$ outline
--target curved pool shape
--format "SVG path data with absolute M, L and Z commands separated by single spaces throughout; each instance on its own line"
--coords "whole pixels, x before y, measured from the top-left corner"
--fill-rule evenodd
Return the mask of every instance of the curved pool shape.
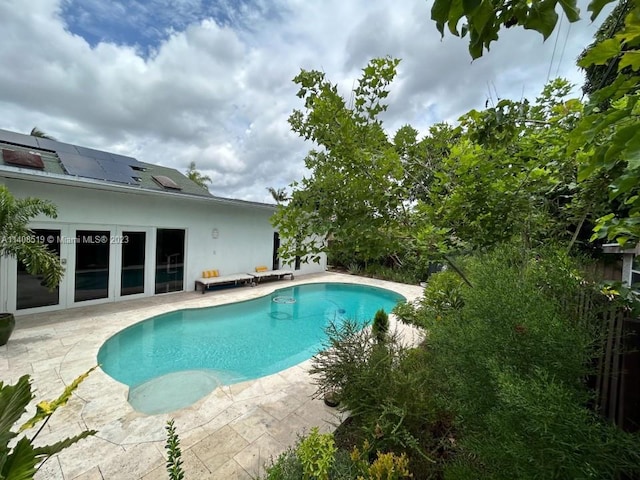
M 325 329 L 332 321 L 339 324 L 346 319 L 353 319 L 364 324 L 372 319 L 378 308 L 390 312 L 397 303 L 406 299 L 401 295 L 381 288 L 344 283 L 318 283 L 279 289 L 269 295 L 251 300 L 212 307 L 174 311 L 144 320 L 121 331 L 107 340 L 98 351 L 98 362 L 107 374 L 130 387 L 129 400 L 136 410 L 150 414 L 167 412 L 190 405 L 221 384 L 227 385 L 272 374 L 304 361 L 317 353 L 326 337 Z

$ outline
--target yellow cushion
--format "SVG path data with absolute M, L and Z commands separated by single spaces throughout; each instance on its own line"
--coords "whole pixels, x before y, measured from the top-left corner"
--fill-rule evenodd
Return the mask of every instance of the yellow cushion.
M 202 274 L 202 278 L 210 278 L 209 273 L 209 271 L 203 271 Z
M 202 276 L 204 278 L 211 278 L 218 277 L 219 275 L 219 271 L 217 270 L 205 270 L 207 271 L 203 271 Z
M 212 270 L 210 271 L 211 277 L 219 277 L 219 270 L 215 269 L 217 270 Z
M 268 267 L 266 266 L 257 266 L 255 269 L 256 272 L 264 272 L 268 270 Z

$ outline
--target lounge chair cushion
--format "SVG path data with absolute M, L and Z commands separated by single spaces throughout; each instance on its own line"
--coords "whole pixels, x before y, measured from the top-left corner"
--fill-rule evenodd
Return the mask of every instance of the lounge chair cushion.
M 202 277 L 205 278 L 212 278 L 219 277 L 219 271 L 217 270 L 205 270 L 207 271 L 203 271 Z
M 267 266 L 257 266 L 255 269 L 256 272 L 264 272 L 269 270 Z

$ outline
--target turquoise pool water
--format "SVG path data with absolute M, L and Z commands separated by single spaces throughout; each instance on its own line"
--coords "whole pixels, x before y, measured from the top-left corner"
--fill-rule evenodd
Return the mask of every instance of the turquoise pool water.
M 389 313 L 398 302 L 405 300 L 403 296 L 385 289 L 359 285 L 336 283 L 319 283 L 279 289 L 269 295 L 248 301 L 213 307 L 181 310 L 160 315 L 140 322 L 125 329 L 108 339 L 98 351 L 98 362 L 106 373 L 115 379 L 131 387 L 131 392 L 138 388 L 146 394 L 150 391 L 188 390 L 188 385 L 204 385 L 204 395 L 220 384 L 230 384 L 275 373 L 305 360 L 316 354 L 326 337 L 325 329 L 332 320 L 339 323 L 348 318 L 364 323 L 370 321 L 378 309 L 383 308 Z M 191 395 L 199 399 L 203 392 L 199 390 Z M 185 398 L 183 403 L 193 403 Z

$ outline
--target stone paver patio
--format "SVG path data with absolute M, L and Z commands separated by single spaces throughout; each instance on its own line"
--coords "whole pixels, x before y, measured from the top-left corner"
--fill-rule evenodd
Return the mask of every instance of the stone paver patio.
M 190 407 L 160 415 L 146 415 L 135 411 L 127 401 L 128 388 L 97 369 L 82 383 L 68 405 L 56 412 L 38 438 L 38 443 L 53 443 L 86 429 L 97 429 L 97 434 L 79 442 L 48 461 L 37 474 L 36 479 L 59 480 L 93 480 L 168 479 L 165 464 L 166 420 L 173 418 L 180 437 L 184 470 L 188 479 L 249 479 L 263 473 L 264 464 L 294 443 L 298 437 L 317 425 L 321 431 L 332 431 L 342 421 L 337 410 L 326 407 L 322 400 L 311 398 L 316 388 L 308 372 L 310 360 L 272 375 L 229 386 L 219 387 Z M 334 273 L 302 276 L 293 281 L 268 282 L 254 288 L 243 287 L 208 293 L 185 292 L 136 300 L 83 307 L 50 313 L 18 316 L 16 329 L 8 344 L 0 349 L 0 377 L 6 383 L 12 383 L 25 373 L 31 375 L 37 401 L 55 399 L 72 380 L 95 365 L 98 349 L 111 335 L 132 324 L 155 315 L 178 309 L 203 307 L 255 298 L 295 284 L 326 281 L 356 283 L 378 286 L 394 290 L 412 301 L 422 294 L 420 287 Z M 420 334 L 404 326 L 408 341 L 415 341 Z

